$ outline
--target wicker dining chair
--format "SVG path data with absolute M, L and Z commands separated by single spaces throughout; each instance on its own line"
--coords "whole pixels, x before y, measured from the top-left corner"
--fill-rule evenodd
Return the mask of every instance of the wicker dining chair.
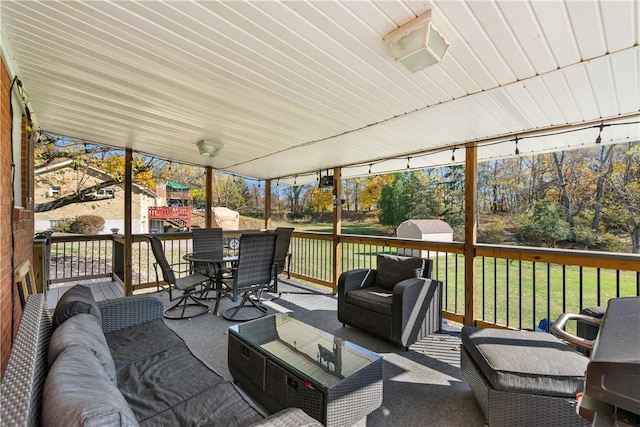
M 193 254 L 202 253 L 207 253 L 207 257 L 211 259 L 217 259 L 222 260 L 224 255 L 224 247 L 223 232 L 222 228 L 200 228 L 192 230 L 193 250 Z M 221 264 L 198 262 L 192 262 L 192 269 L 196 272 L 216 278 L 220 274 L 229 273 L 230 269 Z M 209 293 L 215 290 L 216 280 L 210 282 L 211 285 L 203 289 L 198 298 L 210 300 L 215 299 L 216 295 L 210 296 Z
M 275 262 L 277 266 L 277 274 L 282 273 L 285 269 L 286 264 L 287 278 L 290 278 L 290 270 L 291 254 L 289 250 L 291 238 L 294 228 L 290 227 L 277 227 L 274 232 L 277 236 L 276 243 Z
M 192 230 L 193 249 L 193 253 L 198 253 L 205 252 L 209 254 L 212 259 L 222 259 L 224 246 L 223 239 L 223 232 L 222 228 L 200 228 Z M 196 271 L 205 274 L 208 272 L 208 263 L 194 262 L 192 267 Z
M 168 291 L 170 301 L 178 300 L 174 305 L 164 311 L 164 317 L 170 319 L 182 319 L 189 318 L 201 315 L 209 311 L 209 307 L 196 299 L 194 296 L 201 291 L 201 286 L 208 287 L 213 279 L 209 276 L 196 272 L 185 269 L 187 275 L 182 277 L 177 278 L 176 273 L 183 274 L 183 270 L 173 268 L 184 265 L 188 267 L 189 263 L 179 263 L 169 264 L 166 257 L 162 243 L 158 237 L 149 235 L 147 237 L 156 261 L 154 265 L 158 289 L 163 289 Z M 165 285 L 160 281 L 158 268 L 160 269 Z M 174 298 L 174 290 L 180 291 L 180 295 Z
M 274 259 L 276 243 L 276 235 L 272 233 L 261 233 L 257 234 L 245 234 L 241 235 L 237 262 L 231 270 L 231 277 L 221 277 L 217 288 L 218 296 L 214 311 L 217 315 L 222 294 L 235 302 L 241 299 L 240 304 L 224 311 L 222 315 L 226 320 L 245 321 L 264 316 L 267 312 L 267 308 L 260 303 L 261 295 L 264 290 L 270 290 L 272 286 L 277 288 L 277 276 L 275 270 Z M 239 316 L 241 310 L 252 309 L 259 311 L 257 315 L 249 318 Z M 273 286 L 272 282 L 276 282 Z

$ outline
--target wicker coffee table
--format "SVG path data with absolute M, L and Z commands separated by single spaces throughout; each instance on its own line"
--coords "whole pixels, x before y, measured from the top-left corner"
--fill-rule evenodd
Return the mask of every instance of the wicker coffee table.
M 299 407 L 309 415 L 328 426 L 350 426 L 380 406 L 383 398 L 382 367 L 382 356 L 283 314 L 276 314 L 233 326 L 229 330 L 228 365 L 235 382 L 268 411 L 272 413 L 288 407 Z

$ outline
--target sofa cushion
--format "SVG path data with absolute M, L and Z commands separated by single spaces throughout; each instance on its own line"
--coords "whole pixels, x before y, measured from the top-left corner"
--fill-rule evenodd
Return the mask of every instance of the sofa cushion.
M 158 414 L 173 410 L 194 397 L 209 390 L 213 386 L 224 381 L 223 377 L 211 369 L 203 362 L 192 354 L 184 343 L 144 359 L 139 360 L 124 367 L 118 371 L 118 382 L 120 390 L 130 406 L 137 419 L 142 422 L 151 418 Z M 195 425 L 192 423 L 175 425 Z
M 345 303 L 356 306 L 366 310 L 382 314 L 387 316 L 391 316 L 392 311 L 393 293 L 384 288 L 374 286 L 350 291 L 345 295 Z
M 462 344 L 494 389 L 504 391 L 510 391 L 550 396 L 573 397 L 584 388 L 584 373 L 587 367 L 588 359 L 575 351 L 551 334 L 539 332 L 469 327 L 463 327 L 462 332 Z
M 80 313 L 67 320 L 55 330 L 51 337 L 48 350 L 48 363 L 50 368 L 57 358 L 66 348 L 73 347 L 79 347 L 84 348 L 92 352 L 98 360 L 110 380 L 116 383 L 116 371 L 112 357 L 104 335 L 96 317 L 85 313 Z
M 250 425 L 263 419 L 261 412 L 231 383 L 226 380 L 212 386 L 191 398 L 172 407 L 146 420 L 140 422 L 141 426 L 158 427 L 191 426 L 206 426 L 211 427 L 215 426 L 234 427 Z M 280 423 L 274 424 L 280 426 L 300 426 L 304 424 L 292 423 L 299 420 L 293 420 L 290 424 Z M 306 424 L 310 426 L 319 424 Z
M 400 281 L 411 278 L 418 278 L 423 276 L 426 260 L 422 258 L 412 257 L 405 257 L 382 254 L 377 254 L 376 281 L 375 286 L 390 290 Z
M 98 360 L 92 352 L 82 347 L 68 347 L 56 359 L 45 380 L 43 395 L 42 426 L 138 426 L 137 421 L 125 399 L 103 370 Z
M 58 302 L 54 311 L 53 319 L 53 328 L 55 329 L 67 319 L 81 313 L 87 313 L 96 317 L 101 325 L 101 314 L 90 288 L 83 285 L 76 285 L 64 293 Z
M 162 352 L 176 345 L 183 344 L 183 341 L 177 334 L 167 327 L 161 319 L 156 319 L 151 321 L 113 331 L 105 334 L 106 341 L 111 352 L 116 369 L 116 371 L 127 365 Z

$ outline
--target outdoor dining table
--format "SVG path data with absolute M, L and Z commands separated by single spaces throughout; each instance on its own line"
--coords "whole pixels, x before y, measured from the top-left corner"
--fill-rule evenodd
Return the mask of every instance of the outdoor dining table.
M 202 274 L 210 275 L 214 283 L 218 286 L 223 271 L 238 261 L 238 255 L 229 255 L 220 257 L 220 251 L 205 251 L 203 252 L 189 253 L 183 256 L 183 260 L 190 262 L 192 265 L 196 263 L 213 265 L 214 266 L 213 270 L 207 269 L 207 272 Z M 209 292 L 214 289 L 206 288 L 202 293 L 200 299 L 207 299 Z
M 189 253 L 183 256 L 183 259 L 190 262 L 196 262 L 216 264 L 218 266 L 222 267 L 238 260 L 238 255 L 227 255 L 220 258 L 219 252 L 213 251 L 206 251 L 202 252 Z

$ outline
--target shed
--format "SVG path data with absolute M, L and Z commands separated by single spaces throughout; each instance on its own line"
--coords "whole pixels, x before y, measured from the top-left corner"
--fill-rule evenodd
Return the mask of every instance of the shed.
M 212 227 L 219 227 L 225 230 L 239 230 L 239 214 L 238 212 L 225 207 L 212 207 Z
M 446 242 L 453 242 L 453 230 L 451 226 L 444 221 L 436 219 L 414 219 L 405 221 L 399 225 L 396 231 L 397 238 L 416 239 L 425 241 Z M 428 258 L 428 251 L 421 251 L 414 249 L 406 249 L 398 248 L 398 255 L 417 256 Z

